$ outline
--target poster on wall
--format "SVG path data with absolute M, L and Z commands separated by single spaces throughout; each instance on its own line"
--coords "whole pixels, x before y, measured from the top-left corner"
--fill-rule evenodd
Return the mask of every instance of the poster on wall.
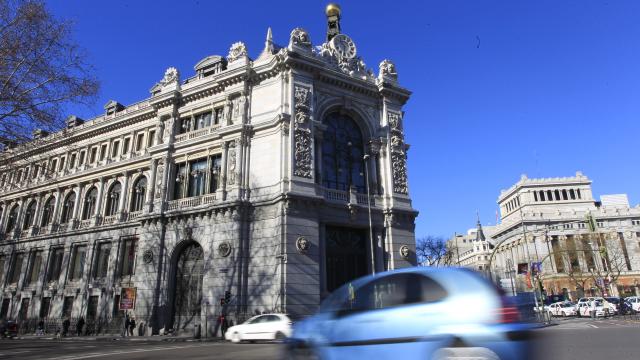
M 136 290 L 135 286 L 130 288 L 121 288 L 119 307 L 119 310 L 135 310 L 136 294 Z

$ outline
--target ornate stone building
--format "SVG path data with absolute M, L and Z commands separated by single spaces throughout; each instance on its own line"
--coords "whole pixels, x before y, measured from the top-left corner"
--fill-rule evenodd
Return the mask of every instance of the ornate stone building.
M 253 60 L 242 41 L 232 45 L 226 57 L 212 55 L 195 64 L 195 75 L 182 80 L 177 69 L 169 67 L 148 98 L 127 107 L 110 100 L 103 115 L 87 121 L 71 116 L 65 129 L 50 135 L 37 131 L 32 142 L 3 151 L 0 172 L 0 287 L 1 317 L 22 319 L 85 317 L 88 323 L 122 317 L 125 308 L 147 332 L 163 329 L 192 330 L 197 324 L 211 328 L 217 315 L 223 312 L 239 318 L 255 311 L 281 311 L 296 316 L 312 313 L 327 294 L 348 280 L 372 272 L 409 266 L 415 263 L 414 219 L 418 213 L 412 208 L 408 189 L 402 108 L 411 93 L 399 85 L 394 63 L 382 60 L 377 76 L 364 65 L 353 41 L 339 30 L 340 13 L 333 11 L 326 41 L 314 47 L 308 33 L 299 27 L 292 31 L 286 48 L 275 44 L 269 30 L 263 51 Z

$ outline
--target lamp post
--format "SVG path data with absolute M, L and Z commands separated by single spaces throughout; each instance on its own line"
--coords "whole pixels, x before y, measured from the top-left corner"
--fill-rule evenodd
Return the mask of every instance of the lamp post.
M 369 225 L 369 231 L 371 251 L 371 264 L 372 274 L 376 274 L 375 265 L 375 244 L 373 236 L 372 225 L 371 205 L 370 192 L 369 182 L 368 165 L 368 161 L 370 157 L 369 154 L 365 154 L 363 158 L 365 167 L 365 177 L 367 196 L 368 217 Z

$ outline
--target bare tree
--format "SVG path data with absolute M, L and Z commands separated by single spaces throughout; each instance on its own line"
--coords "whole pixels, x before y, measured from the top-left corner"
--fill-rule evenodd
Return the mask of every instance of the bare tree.
M 64 106 L 71 104 L 91 104 L 95 99 L 99 86 L 98 82 L 92 74 L 92 68 L 85 61 L 85 53 L 71 40 L 71 22 L 56 19 L 47 9 L 42 0 L 0 0 L 0 141 L 6 144 L 27 140 L 35 129 L 58 130 L 63 122 Z
M 449 246 L 444 238 L 440 237 L 435 237 L 431 235 L 421 238 L 416 241 L 416 252 L 418 264 L 422 266 L 434 266 L 451 265 L 455 250 Z

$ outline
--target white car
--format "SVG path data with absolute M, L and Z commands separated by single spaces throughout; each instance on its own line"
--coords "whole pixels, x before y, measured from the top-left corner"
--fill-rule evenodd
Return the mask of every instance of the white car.
M 589 317 L 591 316 L 592 312 L 595 312 L 595 317 L 605 317 L 611 314 L 609 307 L 605 307 L 603 301 L 599 300 L 593 300 L 586 302 L 582 302 L 578 304 L 578 312 L 580 316 Z
M 551 315 L 556 316 L 561 316 L 565 317 L 570 316 L 575 316 L 577 312 L 574 304 L 570 302 L 566 302 L 562 301 L 564 302 L 559 302 L 551 304 L 548 311 Z
M 225 334 L 225 339 L 237 343 L 244 341 L 267 340 L 283 340 L 291 335 L 291 321 L 285 314 L 264 314 L 253 317 L 241 324 L 230 327 Z
M 625 298 L 625 301 L 631 304 L 633 310 L 637 312 L 640 312 L 640 297 L 636 296 L 633 296 Z

